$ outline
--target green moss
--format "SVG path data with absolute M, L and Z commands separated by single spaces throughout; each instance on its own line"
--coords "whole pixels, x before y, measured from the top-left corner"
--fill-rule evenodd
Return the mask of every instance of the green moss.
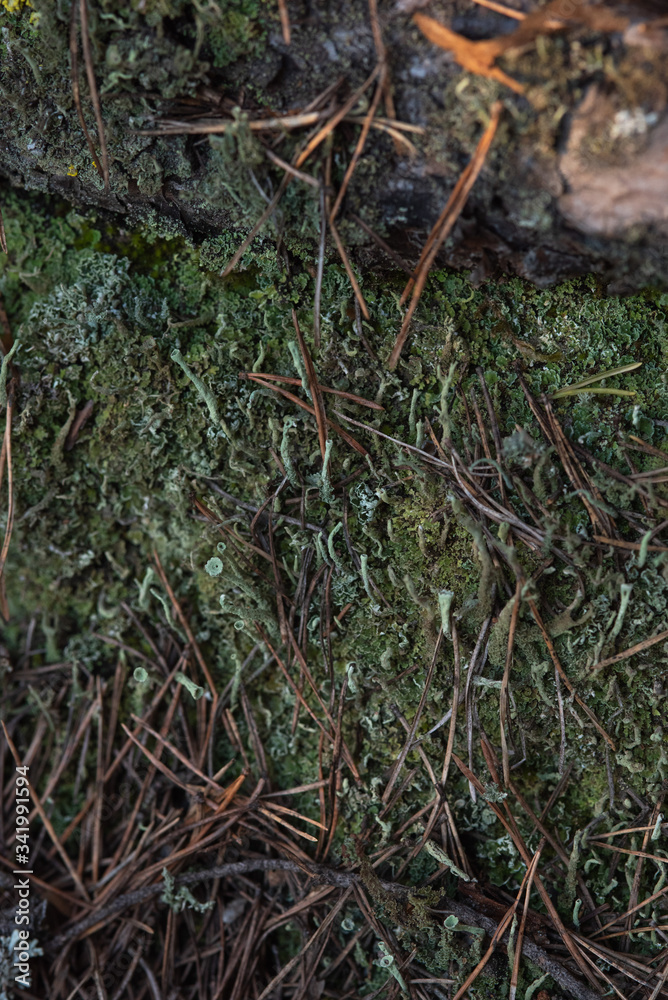
M 305 647 L 325 704 L 348 678 L 342 733 L 361 774 L 359 785 L 344 767 L 334 857 L 352 834 L 365 838 L 367 851 L 387 841 L 434 793 L 416 749 L 409 751 L 404 774 L 415 771 L 388 816 L 383 814 L 382 790 L 407 737 L 397 715 L 413 721 L 440 625 L 438 593 L 452 591 L 465 672 L 493 581 L 503 596 L 503 578 L 482 559 L 484 547 L 439 478 L 397 445 L 353 426 L 371 456 L 368 464 L 335 439 L 329 471 L 333 494 L 321 490 L 321 461 L 313 419 L 286 400 L 238 376 L 259 364 L 264 371 L 293 375 L 291 306 L 309 337 L 313 278 L 297 255 L 290 255 L 290 274 L 266 236 L 255 241 L 230 280 L 217 277 L 220 264 L 237 246 L 239 233 L 207 238 L 200 246 L 144 230 L 114 232 L 102 218 L 83 217 L 40 199 L 13 194 L 2 204 L 11 254 L 0 262 L 0 287 L 19 347 L 15 360 L 21 375 L 13 434 L 17 514 L 7 578 L 13 620 L 6 641 L 17 652 L 29 617 L 36 617 L 47 654 L 107 673 L 112 653 L 93 631 L 148 651 L 121 605 L 126 602 L 142 622 L 175 629 L 155 580 L 145 575 L 156 548 L 220 686 L 239 683 L 241 663 L 255 644 L 254 620 L 279 642 L 274 582 L 261 562 L 253 569 L 212 526 L 194 520 L 190 491 L 244 534 L 249 521 L 212 488 L 211 482 L 253 507 L 262 504 L 282 481 L 270 449 L 289 458 L 306 489 L 304 521 L 322 527 L 322 535 L 280 517 L 300 518 L 301 486 L 287 485 L 274 505 L 274 536 L 280 571 L 292 594 L 305 559 L 331 565 L 331 613 L 350 607 L 332 635 L 332 657 L 323 658 L 320 633 L 326 611 L 317 592 L 305 610 Z M 619 791 L 610 804 L 605 746 L 576 704 L 565 706 L 566 751 L 574 776 L 549 816 L 565 845 L 597 815 L 631 823 L 635 807 L 624 789 L 653 798 L 667 775 L 659 684 L 668 652 L 661 644 L 640 657 L 593 674 L 588 664 L 666 627 L 668 584 L 663 552 L 620 563 L 606 551 L 582 546 L 588 516 L 555 457 L 544 450 L 517 382 L 518 361 L 535 395 L 622 363 L 642 360 L 643 367 L 616 380 L 638 394 L 631 402 L 615 397 L 566 398 L 554 406 L 567 433 L 613 465 L 627 470 L 618 432 L 638 434 L 666 449 L 666 299 L 656 294 L 606 300 L 589 278 L 542 292 L 514 280 L 475 290 L 450 271 L 433 275 L 418 312 L 411 342 L 395 375 L 359 346 L 349 285 L 339 264 L 327 263 L 323 285 L 322 348 L 315 361 L 322 383 L 383 402 L 385 411 L 371 413 L 343 400 L 332 405 L 388 435 L 414 445 L 428 416 L 439 436 L 444 420 L 457 450 L 470 466 L 481 435 L 468 424 L 463 398 L 481 397 L 478 365 L 494 402 L 508 470 L 540 484 L 586 589 L 576 608 L 577 578 L 560 564 L 541 578 L 541 596 L 554 613 L 545 615 L 564 669 L 617 744 L 608 761 Z M 530 803 L 542 806 L 555 786 L 561 738 L 552 666 L 526 603 L 521 604 L 511 682 L 512 774 Z M 317 781 L 332 752 L 303 710 L 292 730 L 294 693 L 275 666 L 267 667 L 258 686 L 248 677 L 262 662 L 248 666 L 244 681 L 276 788 Z M 472 802 L 466 781 L 451 767 L 447 793 L 477 870 L 515 892 L 523 865 L 483 797 Z M 490 639 L 490 657 L 476 691 L 479 723 L 495 746 L 500 742 L 498 690 L 505 660 L 506 622 L 501 616 Z M 398 326 L 397 282 L 366 276 L 363 287 L 373 315 L 367 333 L 377 357 L 387 357 Z M 443 647 L 417 733 L 423 737 L 452 705 L 454 666 L 450 641 Z M 629 892 L 625 878 L 613 886 L 601 851 L 584 845 L 577 867 L 594 897 L 624 908 Z M 603 477 L 599 485 L 607 502 L 643 516 L 638 500 Z M 419 744 L 439 774 L 449 727 L 443 726 Z M 90 399 L 94 413 L 69 451 L 64 446 L 70 417 Z M 175 349 L 217 402 L 218 424 L 193 383 L 171 359 Z M 426 931 L 400 912 L 382 913 L 426 950 Z M 516 555 L 527 577 L 543 562 L 543 554 L 517 544 Z M 150 689 L 129 680 L 122 712 L 135 711 Z M 60 829 L 79 805 L 73 784 L 57 808 Z M 305 793 L 293 805 L 315 819 L 319 816 L 318 793 Z M 628 608 L 615 636 L 622 581 L 634 584 Z M 462 711 L 457 720 L 455 749 L 466 756 L 466 726 Z M 417 882 L 434 870 L 420 854 L 409 874 Z M 216 748 L 217 767 L 234 755 L 222 736 Z M 638 469 L 656 468 L 662 459 L 636 452 Z M 529 821 L 513 804 L 522 833 L 536 846 Z M 509 482 L 509 502 L 525 517 L 515 480 Z M 241 712 L 236 722 L 252 757 L 252 742 Z M 484 777 L 484 760 L 474 744 L 473 768 Z M 647 868 L 639 891 L 651 891 L 655 875 Z M 423 834 L 417 824 L 404 833 L 411 843 Z M 573 906 L 565 897 L 557 903 L 568 920 Z

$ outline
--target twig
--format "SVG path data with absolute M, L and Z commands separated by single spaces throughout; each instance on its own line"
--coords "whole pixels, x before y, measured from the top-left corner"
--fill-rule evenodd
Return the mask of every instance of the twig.
M 354 873 L 339 871 L 311 862 L 299 864 L 292 860 L 259 858 L 216 866 L 174 877 L 176 887 L 244 875 L 256 871 L 283 871 L 304 874 L 318 882 L 344 889 L 362 885 L 361 877 Z M 136 906 L 164 892 L 164 882 L 159 883 L 143 887 L 118 897 L 106 907 L 80 920 L 55 937 L 48 945 L 50 951 L 59 951 L 70 941 L 81 938 L 89 930 L 101 921 L 105 921 L 126 909 Z M 600 1000 L 599 996 L 581 983 L 569 972 L 542 949 L 529 940 L 524 940 L 522 948 L 523 954 L 552 976 L 559 985 L 580 1000 Z M 463 923 L 481 927 L 493 936 L 499 927 L 493 919 L 455 900 L 448 900 L 446 913 L 453 913 Z M 380 880 L 380 888 L 404 898 L 411 892 L 409 887 Z

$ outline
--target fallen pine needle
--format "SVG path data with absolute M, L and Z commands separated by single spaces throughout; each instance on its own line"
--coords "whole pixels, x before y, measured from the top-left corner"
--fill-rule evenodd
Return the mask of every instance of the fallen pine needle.
M 343 390 L 338 390 L 318 383 L 319 391 L 326 393 L 330 393 L 349 400 L 358 404 L 375 410 L 384 411 L 384 407 L 377 403 Z M 249 379 L 260 378 L 284 383 L 296 386 L 301 386 L 301 379 L 296 377 L 275 375 L 270 373 L 259 372 L 257 373 L 250 372 L 248 373 L 240 373 L 239 377 Z
M 273 391 L 294 403 L 315 417 L 315 412 L 313 407 L 295 395 L 280 387 L 272 385 L 257 376 L 253 376 L 253 381 Z M 355 450 L 361 455 L 365 457 L 369 453 L 351 435 L 328 417 L 327 424 Z
M 417 275 L 413 286 L 413 279 L 409 280 L 402 298 L 412 289 L 412 298 L 400 331 L 388 361 L 388 367 L 393 370 L 397 364 L 407 337 L 412 318 L 419 301 L 432 265 L 441 246 L 449 234 L 462 211 L 472 188 L 481 170 L 497 129 L 502 109 L 501 103 L 497 101 L 492 107 L 490 121 L 481 138 L 470 162 L 461 175 L 440 217 L 432 231 L 416 271 Z
M 312 359 L 299 326 L 296 310 L 292 308 L 292 318 L 297 338 L 299 349 L 303 359 L 317 427 L 321 454 L 324 464 L 326 456 L 326 446 L 328 437 L 327 430 L 327 418 L 320 388 L 317 379 Z
M 668 639 L 668 629 L 648 639 L 644 640 L 632 647 L 597 663 L 592 665 L 592 669 L 598 670 L 604 667 L 612 665 L 640 652 L 661 641 Z

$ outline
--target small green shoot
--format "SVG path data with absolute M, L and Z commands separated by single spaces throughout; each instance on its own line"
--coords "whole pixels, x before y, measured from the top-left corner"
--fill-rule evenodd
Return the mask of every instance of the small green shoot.
M 562 387 L 551 395 L 552 400 L 558 399 L 584 392 L 602 394 L 610 394 L 624 396 L 631 396 L 636 394 L 635 391 L 610 388 L 588 388 L 591 384 L 607 378 L 623 374 L 634 370 L 642 366 L 642 362 L 636 362 L 630 364 L 624 365 L 584 379 L 571 385 Z

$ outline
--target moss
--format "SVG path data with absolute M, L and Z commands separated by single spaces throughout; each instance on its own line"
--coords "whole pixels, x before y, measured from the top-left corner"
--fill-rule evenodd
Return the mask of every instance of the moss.
M 21 650 L 26 622 L 35 616 L 47 654 L 106 673 L 112 669 L 110 650 L 93 632 L 146 649 L 121 602 L 152 627 L 171 628 L 156 581 L 145 582 L 153 548 L 157 549 L 220 687 L 239 682 L 240 665 L 255 643 L 254 620 L 279 638 L 273 581 L 260 563 L 253 571 L 214 528 L 193 520 L 191 490 L 222 520 L 238 514 L 211 484 L 256 507 L 269 498 L 283 478 L 269 450 L 289 456 L 299 484 L 283 488 L 274 513 L 275 544 L 282 575 L 294 587 L 306 556 L 314 567 L 330 562 L 332 614 L 352 603 L 333 635 L 331 660 L 323 657 L 320 634 L 326 612 L 318 593 L 305 610 L 305 644 L 323 700 L 348 677 L 342 732 L 361 773 L 359 785 L 344 768 L 333 856 L 341 856 L 347 837 L 360 835 L 366 852 L 387 840 L 433 793 L 415 749 L 408 754 L 404 774 L 415 771 L 388 816 L 382 815 L 386 779 L 407 738 L 397 714 L 413 721 L 439 626 L 439 592 L 452 590 L 466 667 L 480 625 L 482 601 L 494 576 L 480 590 L 484 567 L 478 543 L 439 480 L 396 444 L 352 427 L 371 454 L 367 464 L 336 439 L 331 458 L 332 495 L 321 489 L 320 456 L 313 420 L 289 402 L 237 376 L 254 368 L 293 376 L 291 306 L 309 337 L 314 279 L 297 254 L 288 255 L 289 272 L 267 237 L 257 238 L 230 280 L 218 278 L 219 262 L 237 246 L 238 232 L 194 242 L 139 229 L 117 232 L 102 218 L 81 216 L 41 198 L 8 194 L 2 206 L 11 254 L 0 262 L 0 287 L 19 347 L 15 360 L 21 374 L 14 442 L 17 517 L 7 578 L 13 621 L 6 638 L 14 652 Z M 660 697 L 656 693 L 668 651 L 661 645 L 597 674 L 587 664 L 665 627 L 668 585 L 663 552 L 619 564 L 611 553 L 581 545 L 587 515 L 555 456 L 544 452 L 518 384 L 515 363 L 521 361 L 533 393 L 553 390 L 601 370 L 638 359 L 644 366 L 616 381 L 638 393 L 632 401 L 604 396 L 567 398 L 554 405 L 566 432 L 617 468 L 628 469 L 619 434 L 638 434 L 666 449 L 666 298 L 654 292 L 626 299 L 604 298 L 591 278 L 543 292 L 515 280 L 472 289 L 461 276 L 444 270 L 433 275 L 416 318 L 413 339 L 395 375 L 375 359 L 387 357 L 398 325 L 397 280 L 363 276 L 364 291 L 373 313 L 367 332 L 375 358 L 359 346 L 350 290 L 341 266 L 328 260 L 323 283 L 322 349 L 315 362 L 322 383 L 383 402 L 385 411 L 371 413 L 342 400 L 335 407 L 402 441 L 414 443 L 427 416 L 439 434 L 444 419 L 457 449 L 470 465 L 480 433 L 468 424 L 462 398 L 481 393 L 477 365 L 491 393 L 510 470 L 522 471 L 527 482 L 538 465 L 554 522 L 560 524 L 586 588 L 572 626 L 561 611 L 572 606 L 580 583 L 570 569 L 545 574 L 540 595 L 555 612 L 554 644 L 566 672 L 617 744 L 609 758 L 618 798 L 609 802 L 605 747 L 576 705 L 565 705 L 566 758 L 574 763 L 573 778 L 549 816 L 565 844 L 605 809 L 616 821 L 631 823 L 635 808 L 625 789 L 652 799 L 666 776 Z M 552 666 L 526 603 L 522 603 L 511 680 L 514 777 L 530 803 L 544 804 L 555 785 L 561 739 Z M 302 710 L 293 732 L 293 691 L 273 665 L 258 684 L 244 680 L 276 788 L 318 780 L 332 753 Z M 523 867 L 483 796 L 472 802 L 466 781 L 451 767 L 448 788 L 453 811 L 477 870 L 515 892 Z M 490 658 L 476 691 L 479 723 L 494 744 L 499 742 L 498 690 L 505 656 L 505 623 L 500 618 L 490 641 Z M 444 645 L 417 734 L 424 737 L 453 703 L 453 647 Z M 584 846 L 578 868 L 594 897 L 624 907 L 629 894 L 625 879 L 613 886 L 602 850 Z M 215 423 L 200 393 L 171 357 L 175 349 L 214 398 L 225 427 Z M 70 451 L 63 447 L 70 415 L 91 399 L 94 413 Z M 442 764 L 448 727 L 441 727 L 419 744 L 437 772 Z M 399 911 L 388 916 L 426 949 L 424 931 Z M 306 488 L 305 521 L 322 527 L 322 535 L 279 518 L 300 516 L 301 480 Z M 150 689 L 129 681 L 122 711 L 129 713 Z M 518 545 L 516 555 L 528 577 L 544 556 Z M 64 825 L 79 802 L 72 787 L 59 806 L 58 823 Z M 622 582 L 633 584 L 631 601 L 615 636 Z M 305 793 L 293 806 L 318 818 L 318 793 Z M 417 882 L 433 873 L 433 863 L 420 855 L 409 874 Z M 618 507 L 622 493 L 606 478 L 599 485 L 606 501 Z M 633 452 L 638 470 L 656 468 L 661 459 Z M 215 751 L 218 767 L 234 755 L 222 736 Z M 518 824 L 533 848 L 537 836 L 518 809 Z M 455 747 L 466 746 L 466 723 L 459 715 Z M 643 516 L 636 497 L 623 495 L 624 509 Z M 246 724 L 239 712 L 240 738 L 253 750 Z M 481 754 L 473 747 L 473 770 L 486 774 Z M 522 511 L 522 497 L 510 483 L 510 502 Z M 646 869 L 640 891 L 651 891 L 654 874 Z M 423 834 L 417 823 L 404 834 L 412 842 Z M 222 566 L 215 577 L 205 570 L 215 558 Z M 565 920 L 572 916 L 565 898 L 558 902 Z

